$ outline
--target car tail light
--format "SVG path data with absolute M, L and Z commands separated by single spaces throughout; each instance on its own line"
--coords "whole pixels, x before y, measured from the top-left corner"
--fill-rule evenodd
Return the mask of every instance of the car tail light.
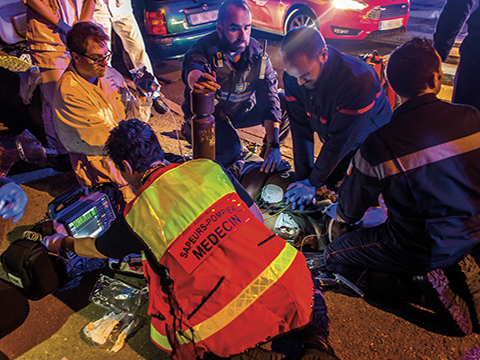
M 163 12 L 161 11 L 157 11 L 149 12 L 151 11 L 146 11 L 146 27 L 148 34 L 155 35 L 163 35 L 167 34 L 167 29 L 165 17 Z

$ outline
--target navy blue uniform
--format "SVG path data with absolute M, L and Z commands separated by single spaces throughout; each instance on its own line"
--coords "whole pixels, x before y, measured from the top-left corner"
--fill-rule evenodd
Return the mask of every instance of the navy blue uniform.
M 455 264 L 468 254 L 480 242 L 480 112 L 473 107 L 448 103 L 438 100 L 434 94 L 428 94 L 408 100 L 395 111 L 389 124 L 370 134 L 354 158 L 353 166 L 340 189 L 337 219 L 350 224 L 360 220 L 367 208 L 377 203 L 378 196 L 382 194 L 388 210 L 388 220 L 383 224 L 374 228 L 360 229 L 346 234 L 327 246 L 325 253 L 326 266 L 331 271 L 341 273 L 355 282 L 367 267 L 384 272 L 416 275 Z
M 295 170 L 301 179 L 308 178 L 311 184 L 317 187 L 324 185 L 339 163 L 361 145 L 367 135 L 388 122 L 392 112 L 390 105 L 375 71 L 367 64 L 361 60 L 349 55 L 340 52 L 332 47 L 328 46 L 329 55 L 328 60 L 315 88 L 311 90 L 299 85 L 296 78 L 284 73 L 284 84 L 293 142 Z M 324 144 L 314 164 L 314 132 Z
M 446 61 L 457 36 L 467 19 L 468 31 L 468 35 L 463 41 L 460 48 L 460 60 L 455 77 L 454 90 L 452 101 L 456 103 L 468 104 L 480 109 L 480 68 L 478 64 L 480 60 L 480 7 L 471 13 L 475 2 L 474 0 L 448 0 L 445 4 L 437 24 L 434 36 L 434 43 L 435 47 L 444 62 Z
M 255 39 L 250 38 L 250 43 L 238 59 L 231 59 L 229 54 L 220 47 L 220 41 L 217 31 L 202 38 L 193 45 L 185 55 L 182 65 L 182 79 L 186 86 L 185 91 L 185 99 L 182 105 L 185 119 L 188 124 L 193 117 L 190 107 L 190 89 L 188 85 L 188 74 L 195 69 L 205 72 L 215 71 L 216 81 L 222 88 L 216 92 L 217 102 L 213 116 L 216 120 L 216 158 L 225 166 L 230 165 L 237 157 L 240 151 L 240 139 L 231 126 L 224 120 L 228 118 L 235 129 L 239 129 L 263 124 L 265 120 L 269 120 L 281 123 L 279 135 L 280 144 L 284 142 L 289 133 L 288 119 L 286 115 L 286 110 L 282 111 L 277 85 L 277 74 L 273 69 L 267 54 L 263 72 L 261 69 L 263 49 Z
M 229 55 L 219 48 L 220 41 L 217 31 L 201 39 L 191 47 L 185 56 L 182 65 L 182 79 L 186 86 L 185 93 L 185 100 L 182 106 L 186 119 L 190 119 L 193 115 L 190 110 L 190 89 L 187 80 L 188 74 L 195 69 L 203 71 L 211 70 L 216 72 L 216 81 L 221 87 L 215 112 L 216 117 L 221 110 L 229 117 L 235 128 L 242 128 L 262 124 L 264 120 L 271 120 L 279 123 L 282 117 L 277 87 L 277 74 L 273 69 L 268 56 L 266 62 L 264 79 L 259 78 L 262 48 L 256 40 L 251 38 L 250 43 L 237 62 L 232 61 Z M 258 109 L 255 119 L 248 115 L 258 103 Z

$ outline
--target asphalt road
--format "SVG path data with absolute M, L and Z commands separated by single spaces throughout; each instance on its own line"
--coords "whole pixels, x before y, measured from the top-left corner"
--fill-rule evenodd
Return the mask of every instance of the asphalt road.
M 91 320 L 96 319 L 103 312 L 88 303 L 89 290 L 54 296 L 50 295 L 40 301 L 30 303 L 30 314 L 25 323 L 13 333 L 0 340 L 0 349 L 11 359 L 46 359 L 59 360 L 63 357 L 70 360 L 79 359 L 94 359 L 102 360 L 106 358 L 122 359 L 169 359 L 166 355 L 158 350 L 149 340 L 148 326 L 143 327 L 128 343 L 126 347 L 116 355 L 108 355 L 102 350 L 95 350 L 80 338 L 80 330 Z M 378 330 L 370 319 L 386 326 L 401 321 L 392 314 L 380 312 L 362 300 L 331 292 L 327 294 L 329 304 L 333 304 L 330 311 L 334 318 L 341 310 L 360 309 L 365 318 L 360 322 L 347 316 L 336 316 L 344 320 L 332 322 L 332 339 L 335 349 L 344 349 L 342 359 L 411 359 L 423 358 L 454 359 L 447 355 L 452 347 L 463 352 L 474 347 L 478 338 L 470 337 L 460 344 L 453 337 L 439 336 L 405 322 L 406 336 L 409 340 L 408 356 L 400 356 L 387 357 L 381 346 L 373 352 L 367 347 L 373 336 L 362 336 L 359 329 L 369 329 L 374 334 L 378 334 Z M 58 173 L 51 169 L 31 173 L 32 167 L 19 164 L 14 170 L 17 181 L 24 182 L 35 178 L 39 180 L 29 182 L 24 188 L 28 195 L 29 201 L 24 218 L 17 224 L 5 221 L 0 222 L 0 254 L 4 251 L 10 242 L 20 237 L 23 231 L 29 229 L 45 216 L 47 204 L 57 196 L 74 186 L 76 181 L 72 173 Z M 431 37 L 436 20 L 443 4 L 443 0 L 431 1 L 414 0 L 407 34 L 393 37 L 359 42 L 336 42 L 331 44 L 342 51 L 355 55 L 376 49 L 382 54 L 388 54 L 398 45 L 417 35 Z M 183 101 L 183 84 L 180 78 L 181 60 L 159 61 L 152 59 L 155 67 L 155 73 L 162 83 L 164 95 L 174 103 L 179 104 Z M 268 38 L 268 52 L 280 79 L 283 71 L 278 50 L 280 38 L 256 32 L 252 35 L 258 39 Z M 365 357 L 357 353 L 360 346 L 350 351 L 343 342 L 345 331 L 350 328 L 359 333 L 352 340 L 367 344 L 362 348 L 366 353 Z M 428 353 L 432 357 L 421 356 L 426 346 L 420 341 L 415 340 L 420 335 L 425 334 L 433 338 L 432 343 L 438 344 L 438 348 Z M 455 64 L 446 64 L 443 68 L 453 75 L 455 69 Z M 163 128 L 172 120 L 166 118 L 157 121 L 165 121 L 158 128 Z M 166 149 L 174 149 L 176 144 L 173 139 Z M 83 285 L 82 290 L 92 286 L 92 282 L 87 285 Z M 174 118 L 179 119 L 179 114 L 175 114 Z M 452 84 L 444 84 L 447 89 Z M 144 308 L 142 316 L 147 312 Z M 55 175 L 48 178 L 45 175 Z M 5 275 L 0 272 L 0 278 Z

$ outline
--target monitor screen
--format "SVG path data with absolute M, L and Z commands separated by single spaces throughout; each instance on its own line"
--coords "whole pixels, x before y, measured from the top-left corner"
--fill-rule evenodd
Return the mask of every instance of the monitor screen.
M 85 237 L 95 237 L 99 234 L 103 232 L 104 228 L 101 220 L 99 214 L 97 207 L 92 207 L 86 212 L 68 224 L 70 231 L 74 236 L 78 238 Z

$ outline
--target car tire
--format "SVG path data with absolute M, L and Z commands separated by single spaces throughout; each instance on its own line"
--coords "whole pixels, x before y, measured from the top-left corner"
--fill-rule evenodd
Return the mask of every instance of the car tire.
M 293 28 L 303 26 L 315 27 L 318 31 L 318 24 L 316 19 L 312 12 L 305 9 L 296 9 L 288 16 L 285 28 L 285 33 L 286 33 Z

